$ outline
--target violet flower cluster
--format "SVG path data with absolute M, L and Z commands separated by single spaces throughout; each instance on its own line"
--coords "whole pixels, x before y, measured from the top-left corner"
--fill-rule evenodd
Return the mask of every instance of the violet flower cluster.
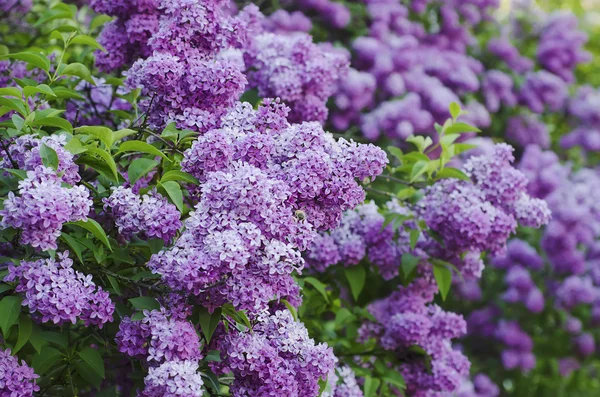
M 159 274 L 170 287 L 196 295 L 207 307 L 217 307 L 229 301 L 238 309 L 261 310 L 270 300 L 285 298 L 295 305 L 299 304 L 298 288 L 291 275 L 304 267 L 304 261 L 300 254 L 313 239 L 317 231 L 336 227 L 344 210 L 352 209 L 364 200 L 364 192 L 355 179 L 371 178 L 380 174 L 387 161 L 384 151 L 372 145 L 361 145 L 343 140 L 336 141 L 315 122 L 289 125 L 286 120 L 289 109 L 277 101 L 266 100 L 256 111 L 247 103 L 240 103 L 221 120 L 222 128 L 209 131 L 198 139 L 185 153 L 182 168 L 202 181 L 199 201 L 185 226 L 185 230 L 172 249 L 154 255 L 148 265 L 153 272 Z
M 561 138 L 560 143 L 561 147 L 567 149 L 575 146 L 579 146 L 585 150 L 593 152 L 600 150 L 600 112 L 599 108 L 600 98 L 600 90 L 594 88 L 590 86 L 581 86 L 578 90 L 574 97 L 570 99 L 568 110 L 574 121 L 575 126 L 569 133 Z
M 115 304 L 109 299 L 109 294 L 93 282 L 91 275 L 86 275 L 73 269 L 73 262 L 66 251 L 57 255 L 57 259 L 42 259 L 32 262 L 22 261 L 19 266 L 9 266 L 9 274 L 4 278 L 5 282 L 17 282 L 16 292 L 23 293 L 23 306 L 27 306 L 32 314 L 37 314 L 39 321 L 43 323 L 50 322 L 61 325 L 67 322 L 76 323 L 78 319 L 84 322 L 85 326 L 95 325 L 102 328 L 105 323 L 112 321 Z
M 13 397 L 33 397 L 35 392 L 39 391 L 40 387 L 36 384 L 36 380 L 39 376 L 35 374 L 33 369 L 24 362 L 19 363 L 19 359 L 11 354 L 11 349 L 6 350 L 0 349 L 0 396 Z
M 104 210 L 112 216 L 121 237 L 129 239 L 134 235 L 147 238 L 161 238 L 167 244 L 173 239 L 182 225 L 180 214 L 175 205 L 168 202 L 165 197 L 154 191 L 145 194 L 141 197 L 130 189 L 120 186 L 114 188 L 110 196 L 104 199 Z
M 92 207 L 92 202 L 89 197 L 89 192 L 84 186 L 64 187 L 59 178 L 52 169 L 42 166 L 38 166 L 32 171 L 28 171 L 26 179 L 19 182 L 19 195 L 9 192 L 4 203 L 4 207 L 0 212 L 0 228 L 13 227 L 22 231 L 20 240 L 24 244 L 28 244 L 41 250 L 57 249 L 57 240 L 60 236 L 63 224 L 67 222 L 85 221 Z
M 317 344 L 310 338 L 303 324 L 294 320 L 288 309 L 272 313 L 262 312 L 257 315 L 257 323 L 251 331 L 231 332 L 225 335 L 220 346 L 224 355 L 223 365 L 226 370 L 233 372 L 235 378 L 230 388 L 232 395 L 238 397 L 285 395 L 303 397 L 317 396 L 319 392 L 319 379 L 325 380 L 334 367 L 337 360 L 333 354 L 332 349 L 323 343 Z

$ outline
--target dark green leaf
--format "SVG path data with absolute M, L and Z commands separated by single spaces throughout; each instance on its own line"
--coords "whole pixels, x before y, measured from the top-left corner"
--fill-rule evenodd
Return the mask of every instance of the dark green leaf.
M 409 278 L 412 273 L 418 265 L 420 260 L 420 258 L 408 253 L 406 253 L 402 255 L 401 262 L 401 266 L 404 278 Z
M 366 273 L 364 268 L 360 265 L 355 265 L 357 266 L 352 266 L 345 269 L 345 274 L 350 286 L 351 292 L 355 300 L 358 300 L 359 295 L 362 291 L 366 281 Z
M 17 323 L 19 316 L 21 304 L 21 298 L 16 296 L 5 296 L 0 302 L 0 329 L 4 335 L 5 339 L 8 338 L 8 333 L 10 329 L 13 325 Z
M 203 307 L 198 307 L 199 316 L 199 323 L 202 331 L 208 344 L 209 343 L 221 319 L 221 309 L 217 308 L 212 314 L 207 309 Z
M 87 363 L 83 361 L 79 361 L 75 363 L 75 368 L 77 372 L 83 379 L 91 384 L 98 389 L 100 388 L 103 380 L 103 378 L 99 376 L 92 366 Z
M 104 379 L 105 375 L 104 361 L 100 353 L 95 349 L 88 347 L 77 353 L 94 371 L 97 375 Z
M 88 82 L 93 85 L 95 85 L 95 83 L 88 68 L 84 65 L 80 63 L 71 63 L 63 68 L 60 72 L 61 75 L 74 76 L 78 77 Z
M 62 355 L 61 352 L 56 349 L 49 346 L 42 347 L 42 349 L 40 354 L 34 356 L 31 364 L 34 369 L 36 374 L 42 375 L 56 363 Z
M 107 52 L 105 48 L 101 45 L 93 38 L 87 35 L 79 35 L 75 37 L 69 42 L 72 44 L 78 44 L 87 45 L 100 50 L 104 52 Z
M 97 155 L 103 162 L 107 164 L 111 171 L 116 181 L 120 180 L 119 179 L 119 175 L 116 164 L 113 158 L 109 153 L 104 150 L 97 148 L 91 147 L 87 147 L 87 152 L 91 154 Z
M 326 302 L 329 302 L 329 298 L 326 289 L 326 285 L 321 282 L 315 278 L 311 277 L 307 277 L 303 279 L 305 282 L 310 284 L 322 295 Z
M 160 306 L 159 302 L 155 298 L 143 296 L 129 299 L 129 301 L 133 307 L 139 310 L 159 310 Z
M 90 218 L 86 221 L 82 221 L 70 222 L 66 225 L 73 225 L 81 227 L 92 233 L 94 236 L 104 244 L 112 251 L 112 248 L 105 232 L 100 224 L 93 219 Z
M 464 172 L 460 170 L 455 168 L 447 167 L 436 173 L 435 180 L 437 180 L 445 178 L 454 178 L 463 180 L 468 181 L 470 181 L 470 179 Z
M 165 154 L 155 147 L 145 142 L 136 140 L 127 141 L 122 143 L 119 148 L 119 152 L 138 152 L 151 154 L 155 156 L 159 156 L 168 161 L 171 161 Z
M 439 288 L 442 299 L 445 300 L 450 289 L 452 281 L 452 274 L 451 270 L 444 266 L 436 264 L 434 264 L 433 270 L 435 279 Z
M 72 134 L 73 128 L 70 122 L 64 119 L 57 117 L 45 117 L 47 118 L 37 119 L 30 124 L 35 127 L 41 126 L 45 126 L 56 127 L 64 130 Z
M 44 84 L 41 84 L 35 87 L 30 86 L 24 87 L 23 91 L 26 97 L 29 97 L 37 93 L 39 93 L 47 95 L 56 98 L 57 96 L 54 92 L 48 85 Z
M 158 166 L 159 162 L 155 160 L 144 158 L 140 158 L 133 161 L 130 165 L 128 169 L 128 177 L 129 183 L 133 185 L 137 180 L 146 175 L 152 170 Z
M 34 67 L 39 68 L 47 72 L 49 71 L 50 67 L 50 63 L 46 56 L 37 53 L 31 52 L 21 52 L 17 53 L 0 56 L 0 59 L 7 59 L 5 58 L 21 60 Z
M 364 397 L 371 397 L 375 395 L 378 389 L 381 382 L 379 379 L 373 378 L 371 376 L 367 376 L 365 377 L 364 386 Z
M 106 127 L 98 126 L 82 126 L 75 129 L 76 132 L 79 133 L 93 136 L 97 138 L 104 143 L 107 149 L 110 149 L 114 143 L 113 132 L 112 130 Z
M 418 229 L 411 229 L 409 233 L 410 237 L 410 246 L 412 250 L 414 250 L 418 241 L 421 231 Z
M 17 341 L 13 350 L 12 349 L 12 353 L 15 354 L 26 344 L 30 337 L 32 333 L 32 323 L 31 319 L 28 315 L 22 314 L 19 320 L 18 332 L 18 336 Z
M 108 279 L 115 292 L 116 293 L 121 296 L 122 295 L 120 287 L 116 278 L 112 276 L 107 276 Z
M 410 183 L 414 182 L 418 178 L 426 172 L 427 172 L 429 164 L 429 161 L 418 160 L 413 166 L 410 176 Z

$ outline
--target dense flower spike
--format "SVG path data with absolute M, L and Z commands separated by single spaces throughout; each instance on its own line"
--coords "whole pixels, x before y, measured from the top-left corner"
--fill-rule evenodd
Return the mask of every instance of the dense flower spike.
M 38 166 L 32 171 L 28 171 L 27 178 L 19 183 L 19 197 L 10 191 L 4 203 L 4 207 L 0 212 L 1 219 L 0 228 L 14 227 L 22 230 L 21 242 L 43 250 L 52 249 L 57 249 L 57 240 L 60 236 L 63 223 L 86 220 L 92 205 L 88 190 L 82 186 L 75 186 L 71 188 L 63 187 L 52 169 L 42 166 Z
M 251 86 L 258 88 L 259 95 L 263 97 L 280 97 L 291 109 L 289 120 L 293 122 L 310 121 L 318 121 L 323 123 L 327 119 L 328 111 L 326 105 L 327 99 L 334 94 L 338 83 L 344 78 L 348 70 L 347 54 L 333 51 L 324 46 L 313 44 L 311 36 L 299 32 L 294 34 L 284 36 L 271 33 L 264 33 L 253 39 L 245 52 L 246 66 L 251 69 L 248 74 Z
M 204 392 L 202 376 L 198 372 L 198 363 L 194 361 L 168 361 L 157 367 L 150 368 L 148 375 L 144 378 L 145 388 L 139 397 L 196 397 L 201 396 Z
M 324 132 L 318 123 L 289 124 L 284 120 L 288 110 L 277 101 L 266 101 L 256 112 L 249 104 L 240 104 L 221 120 L 222 128 L 210 131 L 199 138 L 185 154 L 182 167 L 202 181 L 200 201 L 186 224 L 186 229 L 172 250 L 161 252 L 152 258 L 149 265 L 153 272 L 161 274 L 170 287 L 199 295 L 205 304 L 215 308 L 228 301 L 240 309 L 259 310 L 274 298 L 285 298 L 298 303 L 298 290 L 291 276 L 294 271 L 299 271 L 305 266 L 300 254 L 314 237 L 315 230 L 327 230 L 338 225 L 342 211 L 356 207 L 365 197 L 355 178 L 373 178 L 381 172 L 387 161 L 384 153 L 376 147 L 342 140 L 337 142 Z
M 68 322 L 75 324 L 79 318 L 86 326 L 95 325 L 101 328 L 107 322 L 111 322 L 115 306 L 109 297 L 108 293 L 96 286 L 90 275 L 85 275 L 73 269 L 73 262 L 68 256 L 68 252 L 57 253 L 57 259 L 41 259 L 34 262 L 22 262 L 19 267 L 9 266 L 9 273 L 3 280 L 7 282 L 18 281 L 16 291 L 23 294 L 23 305 L 28 307 L 31 313 L 38 313 L 41 322 L 52 322 L 59 325 Z
M 28 366 L 23 362 L 20 365 L 18 358 L 11 355 L 11 350 L 0 349 L 0 395 L 8 397 L 18 396 L 21 397 L 33 397 L 35 392 L 39 391 L 40 387 L 36 384 L 36 380 L 39 376 L 35 374 L 33 369 Z
M 180 214 L 175 205 L 167 202 L 166 198 L 156 192 L 151 192 L 141 197 L 133 192 L 131 188 L 127 188 L 120 186 L 114 190 L 108 198 L 104 199 L 104 209 L 111 214 L 120 233 L 124 238 L 128 239 L 135 234 L 140 234 L 148 238 L 161 238 L 168 244 L 182 226 L 180 219 Z
M 253 332 L 240 332 L 227 334 L 223 343 L 225 355 L 224 362 L 236 377 L 230 388 L 233 396 L 240 397 L 280 395 L 306 397 L 319 395 L 319 379 L 325 380 L 334 367 L 336 360 L 331 349 L 324 344 L 317 344 L 309 337 L 306 329 L 301 323 L 294 321 L 289 311 L 285 311 L 277 311 L 273 314 L 260 313 L 257 318 L 257 323 L 253 328 Z

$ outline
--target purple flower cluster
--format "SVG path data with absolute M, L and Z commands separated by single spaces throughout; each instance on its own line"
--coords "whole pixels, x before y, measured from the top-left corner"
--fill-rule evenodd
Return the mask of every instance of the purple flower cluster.
M 371 332 L 366 331 L 370 325 L 363 325 L 363 335 L 376 337 L 383 348 L 397 352 L 400 356 L 406 356 L 413 346 L 418 346 L 425 351 L 430 361 L 428 370 L 423 356 L 403 361 L 399 368 L 407 385 L 406 393 L 412 396 L 427 396 L 437 393 L 452 392 L 458 389 L 464 378 L 468 376 L 470 365 L 469 360 L 459 351 L 452 348 L 450 340 L 466 334 L 466 323 L 460 315 L 444 311 L 438 306 L 430 303 L 437 291 L 437 287 L 431 276 L 420 276 L 407 287 L 401 287 L 389 297 L 371 304 L 369 310 L 378 323 L 371 327 Z
M 74 89 L 80 92 L 86 97 L 84 102 L 67 101 L 65 116 L 72 124 L 87 125 L 101 125 L 106 123 L 109 117 L 113 116 L 107 112 L 112 110 L 127 111 L 131 110 L 131 105 L 124 99 L 117 97 L 118 94 L 123 95 L 127 93 L 126 88 L 120 87 L 116 90 L 111 85 L 107 84 L 105 78 L 94 78 L 95 85 L 92 85 L 88 82 L 82 80 Z
M 328 380 L 334 378 L 331 397 L 364 397 L 362 390 L 356 379 L 354 371 L 348 366 L 337 367 L 335 374 L 330 374 Z
M 256 111 L 247 102 L 237 106 L 221 120 L 222 128 L 210 131 L 200 137 L 184 155 L 181 167 L 201 180 L 201 196 L 194 212 L 187 221 L 185 230 L 173 248 L 153 256 L 148 266 L 160 275 L 171 288 L 183 290 L 198 296 L 208 307 L 217 307 L 229 301 L 238 309 L 260 310 L 272 299 L 285 298 L 298 305 L 298 288 L 291 275 L 303 268 L 304 262 L 300 255 L 314 237 L 316 231 L 334 228 L 339 222 L 343 211 L 354 208 L 364 199 L 364 192 L 354 179 L 373 178 L 381 172 L 387 161 L 385 153 L 373 145 L 361 145 L 343 140 L 336 141 L 315 122 L 291 125 L 284 119 L 289 109 L 277 101 L 266 100 Z
M 54 135 L 38 138 L 32 135 L 22 135 L 14 140 L 8 147 L 8 154 L 4 149 L 0 148 L 0 167 L 5 168 L 16 168 L 27 171 L 35 171 L 37 167 L 43 165 L 40 151 L 43 145 L 54 150 L 58 158 L 58 166 L 56 172 L 60 181 L 72 185 L 80 181 L 80 177 L 78 173 L 78 167 L 74 162 L 74 156 L 63 147 L 67 144 L 65 135 Z
M 163 307 L 159 310 L 144 311 L 144 318 L 140 320 L 133 320 L 128 317 L 123 317 L 116 336 L 116 340 L 119 351 L 137 359 L 144 359 L 154 366 L 167 362 L 192 360 L 197 362 L 201 357 L 200 350 L 200 341 L 195 328 L 186 318 L 185 314 L 177 310 L 168 310 Z
M 102 328 L 105 323 L 112 321 L 115 305 L 110 299 L 108 293 L 95 285 L 90 275 L 85 275 L 72 268 L 73 262 L 68 256 L 68 251 L 61 253 L 57 253 L 57 259 L 41 259 L 34 262 L 23 261 L 18 267 L 10 266 L 8 275 L 4 278 L 5 282 L 18 281 L 16 291 L 23 294 L 24 299 L 22 305 L 28 307 L 31 313 L 39 313 L 39 318 L 42 323 L 51 321 L 55 324 L 63 324 L 67 322 L 76 323 L 78 318 L 84 322 L 85 326 L 95 325 Z
M 570 101 L 568 109 L 571 116 L 575 119 L 576 125 L 574 129 L 568 134 L 562 137 L 560 143 L 561 147 L 568 148 L 579 146 L 588 151 L 600 151 L 600 91 L 589 86 L 583 86 L 578 89 L 576 94 Z
M 141 197 L 133 192 L 131 188 L 127 188 L 120 186 L 113 190 L 110 196 L 104 199 L 104 208 L 113 218 L 120 235 L 128 240 L 135 234 L 144 236 L 147 238 L 161 238 L 168 244 L 177 233 L 182 226 L 180 219 L 180 214 L 175 205 L 171 204 L 161 195 L 156 192 L 151 192 Z
M 257 87 L 260 97 L 280 97 L 291 109 L 289 120 L 293 122 L 310 121 L 318 121 L 322 123 L 327 119 L 328 111 L 326 104 L 328 98 L 334 94 L 337 88 L 338 82 L 344 78 L 348 70 L 348 64 L 347 53 L 336 51 L 323 45 L 314 44 L 310 35 L 301 32 L 285 35 L 266 32 L 259 35 L 253 39 L 245 49 L 244 53 L 250 86 Z
M 449 250 L 459 252 L 466 250 L 500 252 L 504 249 L 506 241 L 510 235 L 515 232 L 518 222 L 525 226 L 538 228 L 550 220 L 550 212 L 545 202 L 539 199 L 530 197 L 526 192 L 527 180 L 521 172 L 511 166 L 513 159 L 512 148 L 505 144 L 498 144 L 491 156 L 475 156 L 468 159 L 463 166 L 463 170 L 472 179 L 473 183 L 457 180 L 440 181 L 427 190 L 425 198 L 419 202 L 420 211 L 428 226 L 440 235 Z
M 310 397 L 318 395 L 320 378 L 324 380 L 334 369 L 337 360 L 332 351 L 325 343 L 317 344 L 310 338 L 306 329 L 302 323 L 295 321 L 288 310 L 273 313 L 263 312 L 257 316 L 257 322 L 252 331 L 231 332 L 226 335 L 222 343 L 225 365 L 233 374 L 235 379 L 230 388 L 232 396 L 239 397 L 286 395 L 287 396 Z
M 10 191 L 4 203 L 4 207 L 0 212 L 1 219 L 0 224 L 1 228 L 13 227 L 22 230 L 21 240 L 22 244 L 29 244 L 41 250 L 57 249 L 57 240 L 60 236 L 63 223 L 86 220 L 92 206 L 88 190 L 82 186 L 75 186 L 71 188 L 63 187 L 58 177 L 52 169 L 42 166 L 38 166 L 32 171 L 28 171 L 26 179 L 19 182 L 19 197 Z
M 6 350 L 0 349 L 0 396 L 7 397 L 33 397 L 35 392 L 39 391 L 40 387 L 36 385 L 36 380 L 39 376 L 35 374 L 33 369 L 28 366 L 23 361 L 20 365 L 18 358 L 11 355 L 11 349 Z
M 500 391 L 497 385 L 493 383 L 489 377 L 481 373 L 474 376 L 472 382 L 464 382 L 456 393 L 456 397 L 497 397 L 500 395 Z
M 23 14 L 29 12 L 33 4 L 31 0 L 0 0 L 0 11 L 7 14 L 10 13 L 16 13 Z
M 295 32 L 303 32 L 308 33 L 312 28 L 312 23 L 310 19 L 306 17 L 301 11 L 289 12 L 283 9 L 279 9 L 262 21 L 263 28 L 268 31 L 281 34 L 285 34 Z
M 202 396 L 204 392 L 202 378 L 198 371 L 198 361 L 184 360 L 186 361 L 168 361 L 157 367 L 150 367 L 148 375 L 144 378 L 145 388 L 139 395 L 141 397 L 195 397 Z
M 505 137 L 510 141 L 514 142 L 520 146 L 525 147 L 529 145 L 535 145 L 538 147 L 546 149 L 550 147 L 550 136 L 546 124 L 541 121 L 538 115 L 532 114 L 525 114 L 512 117 L 508 120 L 506 130 Z

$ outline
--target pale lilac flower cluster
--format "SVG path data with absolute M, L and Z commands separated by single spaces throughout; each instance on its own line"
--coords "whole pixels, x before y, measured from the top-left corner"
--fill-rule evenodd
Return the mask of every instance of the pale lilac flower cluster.
M 14 160 L 18 169 L 29 171 L 34 171 L 39 166 L 43 165 L 42 159 L 40 153 L 41 148 L 44 144 L 56 152 L 58 159 L 58 166 L 56 172 L 59 176 L 59 180 L 72 185 L 80 181 L 80 177 L 78 173 L 78 167 L 74 162 L 74 155 L 64 148 L 67 143 L 65 135 L 53 135 L 39 138 L 32 135 L 23 135 L 16 138 L 8 147 L 8 154 L 0 147 L 0 167 L 5 168 L 15 168 Z
M 406 393 L 412 396 L 428 396 L 437 393 L 450 393 L 456 391 L 468 374 L 470 366 L 469 360 L 459 351 L 452 348 L 451 339 L 457 338 L 466 334 L 466 323 L 461 315 L 444 311 L 438 306 L 430 303 L 438 289 L 431 275 L 422 275 L 406 287 L 401 287 L 389 297 L 371 304 L 368 309 L 378 322 L 370 327 L 367 323 L 359 332 L 363 338 L 376 337 L 383 348 L 397 352 L 402 357 L 406 357 L 411 348 L 416 345 L 423 349 L 429 358 L 429 365 L 425 363 L 426 357 L 418 356 L 405 360 L 399 367 L 407 386 Z
M 131 188 L 127 188 L 120 186 L 114 189 L 108 198 L 103 199 L 104 205 L 104 210 L 111 215 L 118 229 L 120 235 L 126 239 L 130 239 L 134 235 L 143 236 L 147 238 L 161 238 L 168 244 L 177 233 L 182 226 L 180 219 L 180 214 L 175 206 L 167 201 L 165 197 L 154 191 L 144 195 L 141 197 L 133 192 Z
M 568 109 L 570 114 L 575 120 L 575 128 L 567 135 L 561 137 L 560 144 L 562 148 L 570 148 L 578 145 L 587 151 L 600 151 L 600 91 L 590 86 L 581 86 L 578 90 L 574 97 L 570 101 Z
M 289 118 L 290 122 L 313 121 L 318 121 L 322 123 L 327 119 L 328 111 L 326 104 L 328 98 L 334 94 L 339 81 L 343 79 L 348 71 L 348 62 L 347 55 L 331 49 L 325 46 L 313 44 L 311 35 L 300 32 L 284 35 L 267 32 L 259 35 L 250 42 L 244 52 L 250 86 L 257 87 L 260 97 L 280 97 L 291 109 Z
M 141 397 L 198 397 L 203 395 L 204 391 L 202 378 L 198 370 L 198 361 L 184 360 L 186 361 L 168 361 L 157 367 L 151 367 L 147 375 L 144 380 L 145 388 L 139 395 Z
M 543 113 L 547 110 L 554 112 L 561 110 L 564 106 L 568 98 L 568 87 L 566 82 L 559 77 L 545 70 L 534 72 L 526 74 L 524 84 L 520 87 L 519 96 L 520 103 L 526 106 L 534 113 Z
M 538 145 L 528 145 L 525 149 L 519 162 L 518 169 L 526 176 L 528 181 L 527 188 L 528 193 L 533 197 L 544 199 L 559 188 L 562 184 L 566 182 L 570 173 L 569 167 L 563 166 L 555 152 L 549 151 L 543 151 Z
M 184 155 L 181 167 L 201 180 L 201 196 L 194 212 L 186 222 L 186 229 L 173 248 L 153 256 L 148 266 L 160 275 L 171 288 L 183 290 L 198 296 L 208 307 L 217 307 L 229 301 L 238 309 L 260 310 L 272 299 L 286 298 L 295 304 L 299 303 L 298 288 L 291 275 L 303 268 L 304 262 L 300 255 L 314 237 L 316 231 L 334 228 L 338 224 L 343 210 L 352 209 L 364 200 L 364 192 L 354 179 L 373 178 L 381 172 L 387 161 L 385 153 L 373 145 L 361 145 L 343 140 L 335 141 L 317 122 L 289 125 L 285 118 L 289 109 L 277 101 L 266 100 L 256 111 L 246 102 L 237 106 L 221 120 L 222 128 L 210 131 L 200 137 Z
M 11 349 L 4 350 L 0 348 L 0 396 L 5 397 L 33 397 L 35 392 L 39 391 L 40 387 L 36 384 L 36 380 L 39 376 L 35 374 L 33 369 L 28 366 L 24 361 L 20 363 L 17 357 L 11 355 Z
M 10 13 L 16 13 L 23 14 L 29 12 L 33 4 L 31 0 L 0 0 L 0 11 L 7 14 Z
M 459 397 L 497 397 L 500 395 L 500 391 L 497 385 L 487 376 L 485 374 L 479 373 L 473 377 L 472 383 L 471 381 L 464 382 L 454 396 Z
M 300 11 L 288 12 L 282 9 L 279 9 L 263 20 L 262 24 L 265 29 L 270 32 L 282 34 L 294 32 L 303 32 L 308 33 L 312 28 L 312 21 Z
M 128 317 L 123 317 L 116 336 L 116 340 L 119 351 L 133 358 L 145 360 L 152 365 L 158 365 L 166 362 L 191 360 L 196 362 L 201 358 L 200 341 L 195 328 L 189 321 L 185 319 L 185 314 L 177 310 L 168 310 L 163 307 L 159 310 L 144 311 L 144 318 L 140 320 L 134 320 Z
M 512 148 L 505 144 L 497 144 L 492 156 L 475 156 L 468 159 L 463 166 L 463 170 L 472 179 L 473 183 L 457 180 L 440 181 L 427 190 L 425 198 L 419 202 L 420 214 L 430 228 L 439 234 L 450 251 L 461 252 L 466 250 L 500 252 L 504 249 L 506 241 L 510 235 L 515 232 L 518 222 L 525 226 L 538 228 L 550 220 L 550 212 L 546 203 L 539 199 L 530 197 L 526 192 L 527 180 L 521 172 L 511 166 L 513 159 Z
M 19 182 L 19 195 L 9 192 L 4 203 L 4 207 L 0 212 L 1 219 L 0 224 L 1 228 L 13 227 L 22 230 L 21 242 L 42 250 L 57 249 L 57 240 L 60 236 L 63 224 L 67 222 L 85 221 L 92 207 L 92 202 L 89 197 L 89 191 L 84 186 L 75 186 L 71 188 L 62 186 L 61 182 L 52 169 L 42 166 L 38 166 L 32 171 L 28 171 L 26 179 Z
M 268 396 L 289 396 L 310 397 L 318 395 L 320 378 L 324 380 L 333 370 L 337 360 L 333 354 L 332 349 L 323 343 L 317 344 L 309 337 L 308 332 L 302 323 L 295 321 L 288 310 L 273 313 L 263 312 L 258 315 L 252 331 L 231 332 L 226 335 L 222 343 L 222 351 L 224 355 L 224 363 L 233 374 L 235 379 L 230 387 L 231 394 L 235 397 Z
M 545 69 L 559 76 L 565 81 L 571 83 L 574 81 L 573 71 L 578 64 L 588 62 L 591 58 L 591 54 L 584 50 L 583 48 L 588 39 L 587 34 L 582 31 L 578 30 L 578 19 L 574 14 L 566 13 L 556 13 L 551 15 L 545 23 L 542 29 L 537 50 L 537 60 Z
M 338 367 L 335 375 L 336 383 L 333 387 L 333 392 L 332 397 L 364 397 L 362 390 L 356 379 L 355 373 L 350 367 L 346 366 Z
M 73 262 L 68 256 L 68 251 L 57 253 L 57 259 L 41 259 L 34 262 L 22 261 L 19 267 L 9 266 L 9 272 L 3 281 L 8 282 L 18 281 L 16 292 L 22 293 L 24 298 L 22 304 L 28 307 L 31 313 L 38 313 L 41 323 L 50 322 L 60 325 L 70 321 L 74 325 L 78 319 L 82 320 L 86 326 L 95 325 L 102 328 L 105 323 L 112 321 L 115 305 L 110 299 L 108 293 L 94 283 L 91 275 L 86 275 L 73 269 Z
M 505 135 L 506 139 L 517 144 L 521 147 L 525 147 L 529 145 L 535 145 L 545 149 L 549 148 L 550 144 L 550 135 L 546 124 L 541 121 L 538 115 L 534 114 L 523 114 L 509 118 L 507 123 Z

